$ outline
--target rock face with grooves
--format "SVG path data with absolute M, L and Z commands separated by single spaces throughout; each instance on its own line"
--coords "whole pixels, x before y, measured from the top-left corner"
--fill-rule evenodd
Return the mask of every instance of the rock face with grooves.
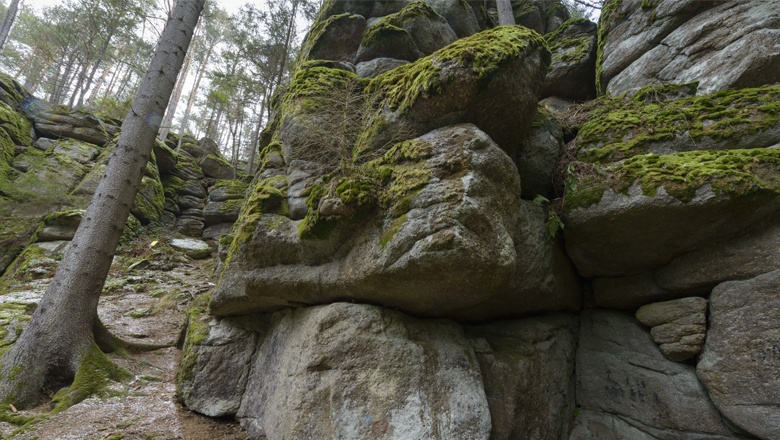
M 545 78 L 543 87 L 539 94 L 542 99 L 553 96 L 581 101 L 596 98 L 595 77 L 597 50 L 597 25 L 586 19 L 571 19 L 562 24 L 555 32 L 545 35 L 546 40 L 550 46 L 552 54 L 552 62 L 550 71 Z
M 253 362 L 253 369 L 237 416 L 251 439 L 323 438 L 364 439 L 373 436 L 399 440 L 421 438 L 441 440 L 461 438 L 488 440 L 491 428 L 490 415 L 478 363 L 473 350 L 457 325 L 446 321 L 417 321 L 397 312 L 367 305 L 336 303 L 331 305 L 280 312 L 273 319 L 267 338 L 260 344 Z
M 780 81 L 780 51 L 777 46 L 780 41 L 780 2 L 776 0 L 734 0 L 723 2 L 703 2 L 691 0 L 663 0 L 651 3 L 637 0 L 614 0 L 606 7 L 601 19 L 604 42 L 600 81 L 603 90 L 614 96 L 651 84 L 701 82 L 698 94 L 705 94 L 719 90 L 755 87 Z
M 709 399 L 707 392 L 697 377 L 694 367 L 667 360 L 659 350 L 649 333 L 632 317 L 613 311 L 590 310 L 581 313 L 581 328 L 576 360 L 577 405 L 590 413 L 591 418 L 598 417 L 595 412 L 608 413 L 600 416 L 612 422 L 575 421 L 584 425 L 575 438 L 635 438 L 617 436 L 622 432 L 631 432 L 630 426 L 647 434 L 647 438 L 712 439 L 727 439 L 736 438 L 721 420 L 721 416 Z M 596 437 L 586 432 L 593 430 L 604 437 Z
M 780 367 L 780 356 L 778 350 L 780 311 L 780 271 L 776 270 L 745 281 L 734 281 L 723 283 L 713 290 L 710 302 L 710 329 L 697 369 L 698 374 L 708 391 L 714 403 L 727 419 L 746 431 L 764 440 L 777 439 L 780 421 L 780 381 L 776 373 Z

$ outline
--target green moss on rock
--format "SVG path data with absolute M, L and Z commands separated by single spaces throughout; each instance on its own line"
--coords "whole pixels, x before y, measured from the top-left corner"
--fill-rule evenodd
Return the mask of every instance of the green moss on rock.
M 577 19 L 570 19 L 563 23 L 560 28 L 544 37 L 553 55 L 552 62 L 559 61 L 569 63 L 576 63 L 582 60 L 588 53 L 588 48 L 590 45 L 591 38 L 587 36 L 572 39 L 568 39 L 563 37 L 564 32 L 573 26 L 590 22 L 584 17 Z
M 780 110 L 780 86 L 766 86 L 761 88 L 719 91 L 709 95 L 692 97 L 669 102 L 647 104 L 641 95 L 638 99 L 614 99 L 601 109 L 580 129 L 577 140 L 578 159 L 588 162 L 608 163 L 637 155 L 645 154 L 654 143 L 671 141 L 684 135 L 697 144 L 705 137 L 718 142 L 728 140 L 736 145 L 743 136 L 755 134 L 778 125 Z
M 620 6 L 623 0 L 612 0 L 602 6 L 598 27 L 598 42 L 596 66 L 596 84 L 597 92 L 601 95 L 605 94 L 607 85 L 603 76 L 604 49 L 611 29 L 615 22 L 624 16 L 619 13 Z
M 662 155 L 651 154 L 633 157 L 609 167 L 607 175 L 601 178 L 589 178 L 582 181 L 576 191 L 566 194 L 565 209 L 570 210 L 587 207 L 600 201 L 605 190 L 609 188 L 618 193 L 626 194 L 633 185 L 638 185 L 645 196 L 654 197 L 661 186 L 670 195 L 684 203 L 688 203 L 696 197 L 696 191 L 708 184 L 716 194 L 726 194 L 733 198 L 738 198 L 762 193 L 773 198 L 780 194 L 780 149 L 747 149 L 722 151 L 704 150 Z
M 397 110 L 404 115 L 419 97 L 431 94 L 440 94 L 442 90 L 439 73 L 442 63 L 454 62 L 471 68 L 480 84 L 487 83 L 495 72 L 503 65 L 515 61 L 524 51 L 536 48 L 542 48 L 546 64 L 550 63 L 550 52 L 543 38 L 535 32 L 521 26 L 504 26 L 482 32 L 470 37 L 461 39 L 429 56 L 387 72 L 373 79 L 367 86 L 367 93 L 378 95 L 379 99 L 391 110 Z

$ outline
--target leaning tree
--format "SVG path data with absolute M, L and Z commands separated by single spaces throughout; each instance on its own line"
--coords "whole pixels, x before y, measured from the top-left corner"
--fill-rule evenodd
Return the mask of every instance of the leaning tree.
M 117 348 L 120 341 L 108 332 L 99 320 L 96 307 L 115 252 L 152 150 L 157 132 L 193 34 L 193 30 L 206 0 L 179 0 L 167 24 L 149 67 L 123 124 L 122 131 L 110 161 L 69 248 L 26 329 L 18 340 L 0 360 L 0 402 L 26 408 L 36 405 L 41 399 L 42 389 L 55 390 L 72 382 L 70 390 L 57 394 L 62 408 L 86 397 L 102 383 L 128 374 L 113 364 L 103 353 Z

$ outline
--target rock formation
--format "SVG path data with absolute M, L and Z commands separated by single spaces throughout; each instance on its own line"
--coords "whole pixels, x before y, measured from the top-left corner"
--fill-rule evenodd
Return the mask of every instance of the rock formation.
M 208 139 L 176 138 L 157 143 L 127 228 L 158 221 L 219 246 L 214 297 L 188 311 L 177 391 L 185 406 L 204 415 L 238 419 L 251 439 L 321 438 L 627 440 L 780 439 L 778 368 L 780 233 L 780 58 L 778 47 L 779 0 L 614 0 L 605 4 L 599 23 L 570 18 L 565 6 L 554 0 L 512 0 L 517 26 L 496 27 L 495 2 L 486 0 L 366 1 L 326 1 L 306 38 L 289 84 L 275 100 L 273 117 L 261 136 L 258 173 L 251 177 L 233 169 Z M 1 78 L 0 189 L 9 217 L 0 218 L 0 289 L 12 276 L 51 271 L 79 223 L 79 211 L 51 209 L 63 198 L 71 208 L 92 193 L 110 155 L 120 122 L 97 115 L 68 112 L 35 101 L 9 77 Z M 180 247 L 198 258 L 206 252 L 183 241 Z M 347 104 L 333 108 L 335 93 Z

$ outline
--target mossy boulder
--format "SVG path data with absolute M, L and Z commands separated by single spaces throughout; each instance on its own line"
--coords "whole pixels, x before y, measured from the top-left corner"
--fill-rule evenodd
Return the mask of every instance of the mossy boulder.
M 164 190 L 162 185 L 159 180 L 147 176 L 143 176 L 131 213 L 144 224 L 148 224 L 152 222 L 159 222 L 162 214 L 165 202 Z
M 535 32 L 519 26 L 504 26 L 461 39 L 429 56 L 376 77 L 365 88 L 375 101 L 374 107 L 380 109 L 371 126 L 364 134 L 362 141 L 367 149 L 372 149 L 387 142 L 403 123 L 419 134 L 447 125 L 462 122 L 473 123 L 487 134 L 508 153 L 517 147 L 517 140 L 525 137 L 531 127 L 532 117 L 536 110 L 537 96 L 550 61 L 550 53 L 542 37 Z
M 67 137 L 102 146 L 114 139 L 120 132 L 122 121 L 104 114 L 75 110 L 69 110 L 63 106 L 57 106 L 37 101 L 33 104 L 25 107 L 25 112 L 34 120 L 36 130 L 46 137 L 56 138 Z
M 367 24 L 364 16 L 345 13 L 322 18 L 318 18 L 312 26 L 304 41 L 300 56 L 307 61 L 320 60 L 339 61 L 353 63 L 361 43 Z
M 545 98 L 551 96 L 583 101 L 596 98 L 595 78 L 597 47 L 597 25 L 587 19 L 573 19 L 565 22 L 554 32 L 544 35 L 552 53 L 552 60 L 551 69 L 545 78 L 543 87 L 540 93 L 540 97 Z
M 467 0 L 425 0 L 426 3 L 439 15 L 445 18 L 451 28 L 459 38 L 463 38 L 471 36 L 477 33 L 481 30 L 479 22 L 473 9 Z M 381 1 L 373 2 L 374 6 L 369 17 L 383 17 L 397 13 L 412 3 L 418 3 L 414 0 L 399 0 L 397 1 Z
M 568 252 L 581 274 L 586 277 L 620 277 L 662 267 L 678 256 L 718 241 L 726 240 L 751 228 L 760 228 L 777 221 L 780 202 L 780 149 L 749 149 L 720 151 L 706 150 L 661 155 L 651 154 L 638 156 L 606 167 L 601 173 L 581 180 L 576 189 L 566 194 L 564 208 L 565 237 Z
M 15 109 L 22 109 L 34 99 L 30 93 L 14 78 L 4 73 L 0 73 L 0 100 Z
M 67 156 L 81 164 L 85 164 L 95 159 L 101 151 L 98 146 L 85 142 L 72 139 L 63 138 L 54 142 L 49 151 Z
M 546 29 L 545 4 L 545 0 L 512 0 L 512 9 L 516 26 L 517 24 L 533 30 L 540 34 L 544 35 Z
M 18 112 L 12 107 L 0 100 L 0 127 L 9 135 L 13 142 L 17 145 L 27 146 L 32 145 L 32 140 L 31 136 L 32 130 L 32 125 L 27 116 Z
M 44 213 L 52 206 L 61 205 L 70 201 L 68 196 L 71 189 L 75 187 L 86 173 L 87 168 L 67 156 L 53 152 L 41 153 L 32 149 L 27 149 L 22 157 L 29 165 L 29 172 L 17 174 L 19 175 L 4 184 L 0 181 L 0 192 L 6 195 L 16 203 L 37 205 L 40 211 Z
M 291 221 L 287 208 L 289 179 L 284 174 L 258 182 L 242 208 L 210 311 L 218 316 L 276 310 L 291 305 L 320 303 L 342 298 L 373 302 L 427 316 L 446 316 L 453 311 L 490 298 L 506 287 L 515 271 L 514 233 L 520 194 L 519 178 L 511 161 L 485 134 L 472 125 L 462 124 L 437 130 L 414 140 L 398 144 L 381 158 L 365 164 L 351 176 L 333 176 L 307 187 L 309 212 L 303 220 Z
M 366 39 L 378 38 L 382 35 L 368 35 L 382 30 L 381 26 L 388 26 L 405 30 L 411 38 L 416 48 L 424 55 L 428 55 L 456 41 L 458 37 L 443 17 L 435 12 L 433 8 L 424 1 L 413 1 L 398 12 L 385 17 L 372 25 L 367 32 Z M 393 58 L 414 61 L 407 58 L 387 56 Z
M 607 163 L 650 153 L 662 155 L 677 152 L 712 149 L 717 150 L 758 148 L 769 147 L 780 143 L 780 86 L 767 86 L 760 88 L 720 91 L 705 95 L 664 102 L 662 97 L 679 93 L 681 89 L 689 90 L 690 84 L 643 89 L 631 99 L 602 100 L 606 104 L 591 113 L 590 120 L 581 127 L 576 142 L 578 159 L 589 162 Z
M 219 179 L 232 179 L 236 177 L 236 170 L 228 161 L 221 157 L 212 154 L 208 154 L 204 158 L 200 160 L 199 164 L 205 175 Z
M 202 179 L 206 176 L 196 160 L 188 153 L 184 153 L 178 154 L 178 160 L 174 168 L 169 171 L 171 175 L 184 180 L 197 180 Z
M 179 155 L 165 143 L 156 138 L 153 150 L 156 160 L 157 167 L 161 173 L 166 173 L 172 171 L 177 166 Z
M 385 21 L 380 21 L 367 29 L 363 37 L 354 62 L 359 63 L 371 60 L 377 58 L 388 58 L 399 59 L 409 61 L 414 61 L 424 56 L 417 46 L 409 33 L 404 29 Z
M 547 7 L 545 13 L 546 24 L 545 31 L 547 35 L 556 31 L 566 22 L 571 18 L 568 8 L 560 1 L 554 1 L 552 2 L 546 2 L 548 6 Z

